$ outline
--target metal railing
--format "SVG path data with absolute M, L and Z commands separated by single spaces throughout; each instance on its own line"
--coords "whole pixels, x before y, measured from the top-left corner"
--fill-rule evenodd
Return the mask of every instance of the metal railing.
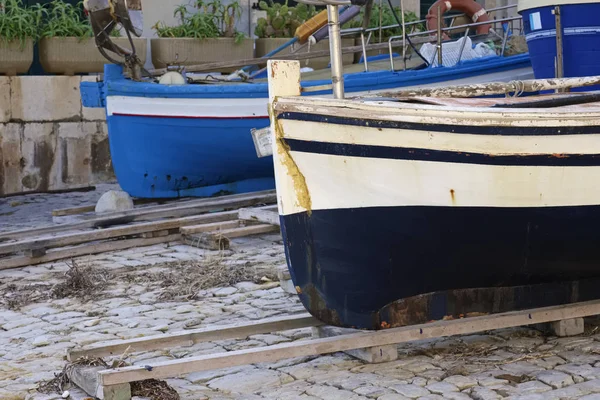
M 438 26 L 438 30 L 431 30 L 413 33 L 406 35 L 409 37 L 415 37 L 423 35 L 428 35 L 434 33 L 437 35 L 437 41 L 436 52 L 430 63 L 431 65 L 437 54 L 438 60 L 438 65 L 442 66 L 442 50 L 441 41 L 442 33 L 465 28 L 464 41 L 465 43 L 471 28 L 489 24 L 495 24 L 508 22 L 512 22 L 516 20 L 521 20 L 521 16 L 514 17 L 510 17 L 488 21 L 467 24 L 442 28 Z M 395 71 L 393 56 L 393 48 L 392 43 L 403 38 L 405 35 L 397 35 L 389 38 L 388 41 L 388 47 L 390 58 L 391 69 Z M 501 55 L 504 55 L 504 51 L 506 46 L 509 31 L 513 29 L 512 28 L 506 29 L 502 37 L 502 46 Z M 464 48 L 464 42 L 459 53 L 458 63 L 460 62 Z M 406 50 L 404 46 L 402 50 Z M 404 52 L 402 57 L 405 57 Z
M 355 32 L 361 34 L 362 51 L 365 64 L 365 70 L 368 70 L 366 47 L 364 33 L 369 32 L 369 40 L 371 36 L 371 32 L 375 30 L 382 29 L 382 27 L 366 29 L 358 28 L 343 31 L 340 29 L 339 14 L 339 6 L 351 5 L 350 0 L 298 0 L 298 2 L 313 5 L 325 5 L 327 8 L 331 64 L 332 86 L 334 98 L 344 98 L 344 84 L 342 60 L 341 40 L 342 32 L 348 33 Z M 462 57 L 466 38 L 471 28 L 483 25 L 510 22 L 521 19 L 521 16 L 467 24 L 442 28 L 442 17 L 440 8 L 438 8 L 438 14 L 437 29 L 412 33 L 408 35 L 404 34 L 407 26 L 421 23 L 425 20 L 411 22 L 403 25 L 403 35 L 395 36 L 391 37 L 388 41 L 391 67 L 394 71 L 392 44 L 393 40 L 407 36 L 412 37 L 437 33 L 437 42 L 436 51 L 430 64 L 432 64 L 437 54 L 438 60 L 438 65 L 443 65 L 442 50 L 442 33 L 465 28 L 465 38 L 459 54 L 459 62 Z M 516 7 L 516 3 L 512 5 L 504 6 L 486 11 L 491 12 Z M 502 53 L 503 55 L 509 30 L 507 26 L 503 40 L 503 46 Z M 449 17 L 453 19 L 466 15 L 465 14 L 453 15 Z M 406 46 L 403 46 L 403 52 L 404 60 L 406 60 L 405 56 Z M 388 28 L 400 27 L 400 24 L 388 26 Z

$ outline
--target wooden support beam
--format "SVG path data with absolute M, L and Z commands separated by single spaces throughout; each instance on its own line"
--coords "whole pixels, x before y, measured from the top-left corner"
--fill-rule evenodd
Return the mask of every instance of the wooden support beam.
M 224 326 L 211 327 L 168 334 L 131 339 L 114 341 L 107 344 L 94 345 L 78 349 L 68 350 L 67 357 L 68 361 L 74 361 L 81 357 L 98 358 L 123 354 L 128 348 L 130 353 L 151 351 L 180 346 L 190 346 L 196 343 L 232 339 L 243 339 L 253 335 L 322 325 L 323 323 L 306 313 L 283 317 L 275 317 L 254 322 Z
M 71 208 L 57 209 L 52 211 L 52 216 L 55 217 L 77 215 L 95 211 L 96 205 L 91 205 L 87 206 L 75 207 Z M 132 200 L 134 205 L 138 205 L 149 204 L 155 203 L 159 205 L 169 203 L 173 203 L 179 201 L 185 200 L 189 200 L 189 198 L 167 199 L 154 199 L 136 198 Z
M 215 232 L 209 232 L 190 234 L 182 234 L 182 241 L 191 246 L 212 250 L 227 250 L 230 246 L 230 239 L 260 234 L 271 233 L 279 231 L 279 226 L 261 224 L 259 225 L 252 225 L 244 227 L 225 229 Z
M 23 256 L 0 259 L 0 270 L 22 267 L 60 260 L 112 251 L 123 250 L 136 247 L 147 246 L 163 243 L 171 242 L 180 240 L 181 236 L 179 233 L 167 236 L 144 239 L 145 238 L 118 240 L 115 240 L 62 249 L 51 251 L 40 257 L 31 257 Z
M 329 353 L 401 343 L 411 341 L 462 334 L 469 334 L 489 330 L 535 324 L 600 314 L 600 300 L 484 316 L 437 322 L 377 331 L 365 331 L 348 335 L 287 343 L 275 345 L 201 356 L 151 364 L 148 368 L 144 366 L 133 366 L 98 372 L 100 383 L 105 386 L 115 385 L 153 378 L 158 379 L 178 376 L 192 372 L 211 370 L 263 362 L 273 362 L 283 359 Z
M 94 241 L 153 232 L 166 231 L 188 225 L 193 225 L 203 223 L 209 223 L 232 220 L 236 219 L 237 215 L 236 211 L 225 212 L 206 214 L 195 216 L 172 219 L 120 226 L 83 232 L 78 231 L 56 236 L 36 238 L 23 240 L 11 243 L 0 244 L 0 254 L 8 254 L 31 249 L 45 249 L 61 247 Z
M 250 208 L 243 208 L 239 210 L 238 215 L 239 219 L 259 222 L 273 225 L 280 226 L 280 220 L 278 211 L 276 206 L 270 209 L 262 208 L 264 209 Z
M 147 207 L 121 212 L 110 213 L 99 216 L 91 216 L 74 223 L 1 233 L 0 241 L 28 238 L 73 230 L 97 227 L 102 227 L 139 221 L 148 221 L 162 218 L 181 217 L 197 214 L 228 209 L 234 209 L 262 204 L 276 203 L 276 194 L 274 190 L 266 191 L 187 201 L 179 203 Z
M 236 219 L 231 219 L 233 220 L 228 221 L 197 225 L 185 226 L 180 227 L 180 233 L 184 235 L 190 235 L 198 233 L 210 232 L 228 229 L 240 227 L 240 221 Z

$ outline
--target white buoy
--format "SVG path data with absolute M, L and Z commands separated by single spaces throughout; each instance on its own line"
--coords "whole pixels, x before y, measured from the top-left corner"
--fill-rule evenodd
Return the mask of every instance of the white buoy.
M 159 79 L 159 84 L 168 85 L 182 85 L 186 84 L 186 81 L 182 74 L 179 73 L 175 71 L 170 71 L 166 73 Z
M 62 398 L 65 399 L 66 399 L 70 397 L 70 392 L 68 391 L 64 391 L 62 394 Z

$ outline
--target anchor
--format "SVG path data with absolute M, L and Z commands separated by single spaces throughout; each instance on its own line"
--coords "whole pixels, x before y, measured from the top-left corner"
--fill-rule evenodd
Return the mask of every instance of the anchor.
M 112 63 L 126 67 L 131 71 L 132 80 L 141 81 L 143 66 L 141 61 L 137 55 L 132 36 L 141 37 L 143 30 L 143 17 L 141 0 L 85 0 L 84 5 L 85 11 L 90 21 L 93 31 L 96 45 L 102 55 Z M 124 48 L 116 44 L 111 40 L 110 33 L 120 25 L 126 33 L 130 43 L 131 49 Z M 109 55 L 107 51 L 114 53 L 117 57 Z

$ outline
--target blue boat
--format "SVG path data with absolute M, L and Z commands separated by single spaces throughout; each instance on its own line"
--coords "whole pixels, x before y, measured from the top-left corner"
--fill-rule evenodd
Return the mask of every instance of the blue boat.
M 600 3 L 596 0 L 521 0 L 518 5 L 519 11 L 523 18 L 523 25 L 534 71 L 535 77 L 539 79 L 558 77 L 573 77 L 594 76 L 600 74 Z M 599 90 L 599 85 L 593 87 L 575 88 L 572 91 L 580 91 Z M 559 27 L 557 36 L 557 21 Z
M 269 126 L 267 79 L 257 79 L 244 82 L 227 82 L 174 85 L 159 84 L 151 80 L 136 81 L 126 76 L 120 65 L 106 65 L 103 82 L 85 82 L 80 86 L 85 107 L 102 107 L 106 109 L 111 156 L 115 174 L 122 189 L 134 197 L 149 198 L 199 197 L 273 189 L 275 185 L 272 157 L 258 158 L 250 131 Z M 351 66 L 356 72 L 349 71 L 345 76 L 345 91 L 350 94 L 362 95 L 396 88 L 525 79 L 533 76 L 529 57 L 527 53 L 509 56 L 486 56 L 459 62 L 449 67 L 426 68 L 420 60 L 411 60 L 415 68 L 401 71 L 391 71 L 389 56 L 369 64 L 369 72 L 364 71 L 362 65 Z M 331 80 L 318 71 L 303 73 L 302 86 L 306 89 L 331 84 Z M 331 96 L 331 88 L 304 94 L 313 96 Z M 396 56 L 396 66 L 403 62 Z

